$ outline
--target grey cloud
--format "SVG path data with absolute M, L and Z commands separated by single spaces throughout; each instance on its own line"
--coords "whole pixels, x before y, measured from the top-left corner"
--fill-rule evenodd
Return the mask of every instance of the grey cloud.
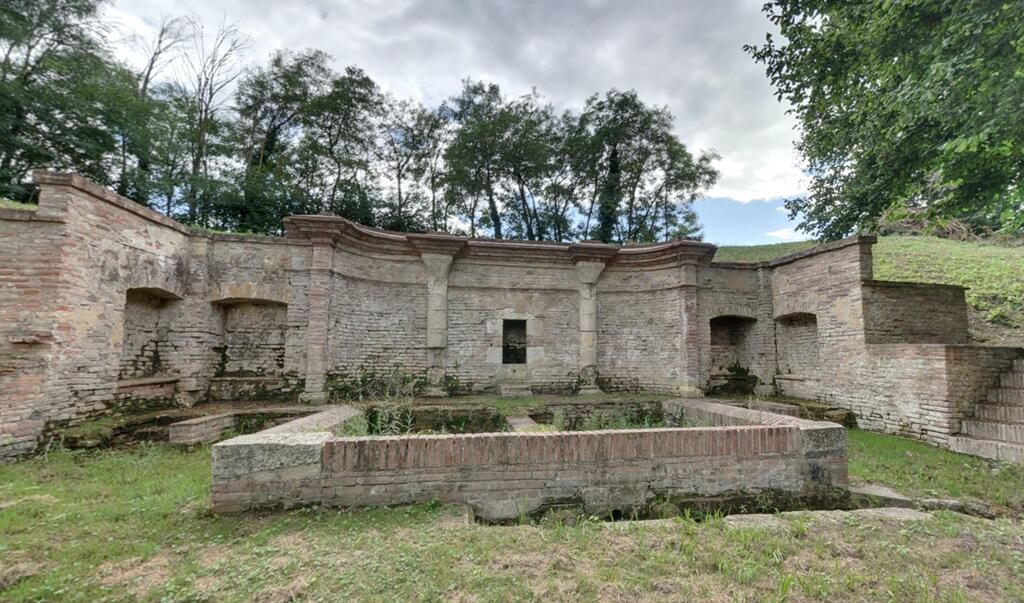
M 262 60 L 275 49 L 313 47 L 328 51 L 340 66 L 358 64 L 385 88 L 432 104 L 455 92 L 464 77 L 497 81 L 509 95 L 524 94 L 534 86 L 560 107 L 579 107 L 588 95 L 612 88 L 634 88 L 649 102 L 667 105 L 676 117 L 677 132 L 692 149 L 713 147 L 723 154 L 723 179 L 716 195 L 759 198 L 798 193 L 799 170 L 792 149 L 792 120 L 774 97 L 762 69 L 742 51 L 742 44 L 762 41 L 769 24 L 760 12 L 760 0 L 701 1 L 661 0 L 561 0 L 512 2 L 507 0 L 308 1 L 252 0 L 121 0 L 114 11 L 154 23 L 163 15 L 193 12 L 212 25 L 226 15 L 252 36 L 252 60 Z

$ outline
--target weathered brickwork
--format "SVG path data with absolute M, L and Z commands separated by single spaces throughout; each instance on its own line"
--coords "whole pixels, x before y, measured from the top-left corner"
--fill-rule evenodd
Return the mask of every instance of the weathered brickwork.
M 533 243 L 379 231 L 330 216 L 297 216 L 285 220 L 286 237 L 215 234 L 193 230 L 75 176 L 38 173 L 40 209 L 0 211 L 0 459 L 33 451 L 55 429 L 118 408 L 244 399 L 325 401 L 330 379 L 397 371 L 423 384 L 430 395 L 469 392 L 585 392 L 643 389 L 696 397 L 719 382 L 731 367 L 748 371 L 756 390 L 824 399 L 857 412 L 864 426 L 944 443 L 1020 352 L 968 345 L 963 290 L 951 287 L 882 283 L 871 279 L 871 238 L 850 238 L 761 264 L 712 263 L 713 245 L 686 241 L 619 247 L 591 243 Z M 504 320 L 526 321 L 526 364 L 503 364 L 502 336 Z
M 865 325 L 865 337 L 868 343 L 924 343 L 967 344 L 970 338 L 966 316 L 966 304 L 962 287 L 943 285 L 868 281 L 864 283 Z
M 581 503 L 588 513 L 603 515 L 642 508 L 657 496 L 696 499 L 773 493 L 816 499 L 830 496 L 847 484 L 845 431 L 839 425 L 802 420 L 695 400 L 674 400 L 667 405 L 674 418 L 705 423 L 710 427 L 539 433 L 508 433 L 342 438 L 330 436 L 330 426 L 315 434 L 300 420 L 268 431 L 223 442 L 213 447 L 213 502 L 216 512 L 316 504 L 339 506 L 375 506 L 438 500 L 471 505 L 480 519 L 505 522 L 553 504 Z M 354 413 L 341 406 L 331 420 L 343 421 Z

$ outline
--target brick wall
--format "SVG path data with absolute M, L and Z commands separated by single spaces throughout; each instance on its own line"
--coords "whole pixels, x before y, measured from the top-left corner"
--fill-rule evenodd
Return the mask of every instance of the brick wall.
M 308 231 L 287 238 L 199 233 L 78 177 L 42 172 L 39 210 L 0 210 L 0 459 L 33 450 L 48 431 L 109 411 L 119 397 L 153 395 L 182 404 L 259 395 L 294 398 L 305 384 L 316 395 L 326 373 L 341 376 L 396 370 L 423 377 L 427 368 L 427 273 L 418 247 L 405 235 L 375 231 L 325 217 L 306 217 Z M 757 265 L 709 264 L 705 248 L 662 246 L 599 250 L 607 262 L 596 283 L 596 343 L 599 384 L 610 390 L 644 389 L 697 395 L 722 365 L 735 361 L 758 377 L 758 391 L 822 398 L 856 411 L 866 426 L 942 442 L 967 407 L 976 401 L 1010 352 L 966 346 L 966 320 L 962 289 L 873 282 L 869 238 L 844 240 Z M 444 317 L 446 347 L 429 351 L 456 391 L 495 391 L 505 371 L 501 361 L 501 322 L 507 318 L 527 321 L 527 361 L 521 377 L 536 392 L 572 390 L 581 376 L 580 288 L 573 252 L 568 245 L 448 240 L 451 262 Z M 743 321 L 712 332 L 712 321 L 730 316 Z M 312 270 L 314 245 L 321 245 L 323 272 Z M 321 305 L 311 315 L 310 292 L 322 288 Z M 119 381 L 164 377 L 161 383 L 119 385 Z M 955 344 L 941 352 L 926 347 L 931 343 Z M 815 330 L 804 318 L 815 316 Z
M 846 433 L 838 425 L 803 420 L 702 401 L 679 400 L 669 405 L 674 415 L 716 424 L 711 427 L 540 433 L 506 433 L 346 438 L 336 438 L 327 433 L 281 433 L 287 426 L 214 445 L 212 502 L 216 512 L 231 512 L 257 508 L 322 504 L 344 507 L 403 504 L 437 499 L 471 505 L 480 519 L 505 522 L 552 504 L 581 503 L 588 513 L 602 515 L 641 508 L 657 496 L 691 499 L 758 495 L 765 492 L 796 497 L 827 497 L 846 484 Z
M 864 283 L 865 325 L 865 337 L 868 343 L 935 343 L 958 344 L 968 343 L 970 338 L 966 316 L 967 310 L 963 287 L 956 286 L 876 281 L 868 281 Z

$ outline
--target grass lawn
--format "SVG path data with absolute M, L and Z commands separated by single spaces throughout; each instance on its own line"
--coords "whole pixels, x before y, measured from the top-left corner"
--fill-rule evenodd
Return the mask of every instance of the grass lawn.
M 842 515 L 811 520 L 801 515 L 786 516 L 779 527 L 735 527 L 718 518 L 699 523 L 685 518 L 642 522 L 584 521 L 574 526 L 521 525 L 508 527 L 467 525 L 456 508 L 434 505 L 352 511 L 313 510 L 221 517 L 209 513 L 209 449 L 182 450 L 165 445 L 146 445 L 129 450 L 80 453 L 61 450 L 0 468 L 0 600 L 164 600 L 168 601 L 407 600 L 704 600 L 741 601 L 860 600 L 1024 600 L 1024 525 L 1019 519 L 984 520 L 937 512 L 925 521 L 901 521 Z M 1012 501 L 1024 488 L 1021 471 L 1002 468 L 994 474 L 985 462 L 895 438 L 851 430 L 851 472 L 855 478 L 874 479 L 910 491 L 972 495 L 1000 502 Z

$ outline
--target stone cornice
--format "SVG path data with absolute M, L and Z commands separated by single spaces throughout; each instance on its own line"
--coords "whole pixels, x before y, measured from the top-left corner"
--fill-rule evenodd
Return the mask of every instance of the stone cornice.
M 75 173 L 68 173 L 45 170 L 36 170 L 32 172 L 33 182 L 41 186 L 62 186 L 75 189 L 92 197 L 150 221 L 189 236 L 193 235 L 191 229 L 164 215 L 118 194 Z
M 572 244 L 547 241 L 529 241 L 463 237 L 440 233 L 402 233 L 367 227 L 337 216 L 319 215 L 288 216 L 284 221 L 288 239 L 308 239 L 315 243 L 330 244 L 338 248 L 352 248 L 387 255 L 407 256 L 435 253 L 468 258 L 507 261 L 537 261 L 568 264 L 584 261 L 591 261 L 626 267 L 668 266 L 682 264 L 709 263 L 714 254 L 716 247 L 707 243 L 679 240 L 647 245 L 619 246 L 587 241 Z

